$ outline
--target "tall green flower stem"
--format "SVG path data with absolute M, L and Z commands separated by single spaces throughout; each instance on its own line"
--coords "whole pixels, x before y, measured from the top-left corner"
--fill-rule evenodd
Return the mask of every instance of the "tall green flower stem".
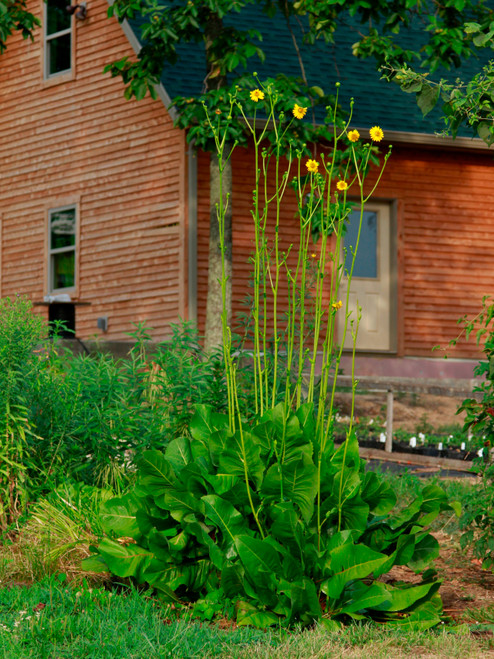
M 370 143 L 362 145 L 354 132 L 350 137 L 351 112 L 347 122 L 343 124 L 338 120 L 337 101 L 328 114 L 328 122 L 332 127 L 331 147 L 326 155 L 306 158 L 309 151 L 298 150 L 295 154 L 288 135 L 295 117 L 289 123 L 276 109 L 281 100 L 271 88 L 260 85 L 258 97 L 265 114 L 261 127 L 256 111 L 252 120 L 246 116 L 238 96 L 231 99 L 231 113 L 239 111 L 251 136 L 254 153 L 255 179 L 251 212 L 254 232 L 253 277 L 253 361 L 256 413 L 260 417 L 277 404 L 280 391 L 284 393 L 285 419 L 291 406 L 299 407 L 304 399 L 304 375 L 308 370 L 305 400 L 314 405 L 316 416 L 314 447 L 317 472 L 317 531 L 320 538 L 324 522 L 321 518 L 321 483 L 324 462 L 332 445 L 333 412 L 337 377 L 347 333 L 350 327 L 353 340 L 352 361 L 353 378 L 359 314 L 354 318 L 350 309 L 350 290 L 360 238 L 365 203 L 373 193 L 383 173 L 389 154 L 385 158 L 372 189 L 364 195 L 364 183 L 373 149 Z M 232 356 L 232 339 L 224 300 L 222 323 L 230 424 L 231 429 L 241 428 L 236 381 L 236 365 Z M 299 223 L 298 245 L 281 246 L 281 221 L 284 199 L 291 186 L 295 190 Z M 359 209 L 359 224 L 355 246 L 343 249 L 345 226 L 354 205 Z M 232 152 L 225 154 L 225 138 L 208 118 L 216 142 L 220 176 Z M 220 195 L 217 211 L 220 241 L 224 241 L 224 216 L 229 200 Z M 315 260 L 310 255 L 310 238 L 316 225 L 320 235 Z M 338 505 L 340 526 L 346 453 L 344 448 Z M 280 316 L 280 294 L 283 287 L 287 292 L 286 322 L 282 323 Z M 285 452 L 284 441 L 276 449 L 278 466 L 281 474 Z M 346 294 L 344 303 L 337 298 L 343 276 L 346 280 Z M 249 495 L 252 512 L 262 535 L 261 521 Z M 337 337 L 337 315 L 344 313 L 341 335 Z M 280 358 L 283 351 L 286 362 L 286 372 L 281 371 Z M 344 262 L 349 248 L 351 256 L 349 267 L 345 270 Z M 223 267 L 221 287 L 224 294 L 226 273 Z M 273 235 L 270 235 L 268 218 L 273 217 Z M 245 483 L 250 496 L 249 476 L 246 470 Z M 297 166 L 294 181 L 290 179 L 295 161 Z M 310 282 L 310 270 L 315 270 L 315 282 Z M 272 144 L 266 147 L 268 130 Z M 273 354 L 270 362 L 268 352 L 271 348 Z

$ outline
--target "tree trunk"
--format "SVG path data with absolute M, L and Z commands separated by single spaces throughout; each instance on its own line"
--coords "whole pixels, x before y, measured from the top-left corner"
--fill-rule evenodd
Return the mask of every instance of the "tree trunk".
M 208 352 L 222 344 L 222 315 L 223 311 L 222 296 L 222 259 L 217 211 L 217 206 L 220 200 L 220 179 L 219 164 L 217 154 L 213 152 L 210 159 L 210 227 L 208 273 L 208 289 L 206 305 L 205 347 Z M 231 159 L 224 166 L 222 181 L 222 188 L 223 206 L 226 210 L 224 221 L 225 266 L 225 304 L 228 324 L 231 318 L 232 286 L 232 178 Z M 207 69 L 206 90 L 219 89 L 227 85 L 226 75 L 218 72 L 218 65 L 212 50 L 213 45 L 218 39 L 223 29 L 222 19 L 212 11 L 206 19 L 204 32 Z M 229 153 L 229 147 L 225 144 L 225 154 Z
M 220 176 L 218 158 L 216 154 L 212 153 L 210 161 L 210 225 L 208 275 L 208 289 L 206 315 L 205 347 L 208 351 L 222 344 L 222 315 L 223 311 L 222 296 L 222 257 L 220 245 L 220 236 L 217 209 L 220 199 Z M 230 323 L 231 317 L 232 285 L 232 215 L 231 200 L 232 178 L 231 161 L 229 160 L 224 167 L 222 181 L 223 209 L 226 205 L 224 221 L 224 238 L 225 252 L 224 256 L 225 280 L 225 308 L 227 316 L 227 322 Z

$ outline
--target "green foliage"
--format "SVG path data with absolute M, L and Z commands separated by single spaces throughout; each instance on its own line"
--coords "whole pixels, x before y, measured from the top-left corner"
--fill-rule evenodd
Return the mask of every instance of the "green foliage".
M 390 62 L 397 66 L 415 60 L 417 64 L 434 71 L 440 66 L 459 66 L 462 60 L 474 55 L 477 48 L 487 43 L 488 37 L 475 39 L 468 27 L 472 19 L 476 19 L 479 32 L 490 32 L 493 13 L 486 0 L 431 0 L 427 3 L 420 0 L 381 0 L 370 2 L 366 0 L 332 0 L 322 3 L 317 0 L 305 0 L 293 3 L 296 10 L 308 15 L 311 29 L 306 38 L 311 44 L 319 37 L 331 42 L 344 12 L 358 18 L 363 25 L 367 24 L 368 29 L 363 28 L 360 40 L 353 45 L 354 54 L 359 57 L 374 57 L 379 63 Z M 427 38 L 426 43 L 412 51 L 403 47 L 402 33 L 418 22 Z
M 0 53 L 5 52 L 7 39 L 14 33 L 18 31 L 21 32 L 23 38 L 34 40 L 34 30 L 41 25 L 40 19 L 36 17 L 27 10 L 27 4 L 26 0 L 0 0 Z
M 484 377 L 474 388 L 474 392 L 481 394 L 481 399 L 469 398 L 463 401 L 457 412 L 465 412 L 464 430 L 476 437 L 479 444 L 483 444 L 482 455 L 476 462 L 476 471 L 482 475 L 482 483 L 465 503 L 460 525 L 465 531 L 461 539 L 463 546 L 471 545 L 476 556 L 482 559 L 484 568 L 492 568 L 494 564 L 494 515 L 493 511 L 494 493 L 494 466 L 492 462 L 492 449 L 494 442 L 494 305 L 487 295 L 482 300 L 482 309 L 476 317 L 470 320 L 465 317 L 458 321 L 463 327 L 461 334 L 465 333 L 467 340 L 473 332 L 476 336 L 477 345 L 481 344 L 485 359 L 478 364 L 474 372 L 478 376 Z M 449 343 L 454 345 L 459 337 Z
M 332 136 L 325 125 L 303 122 L 293 123 L 292 109 L 295 103 L 303 107 L 309 107 L 313 110 L 320 105 L 325 108 L 335 103 L 334 97 L 323 93 L 319 88 L 309 86 L 300 78 L 279 74 L 274 78 L 269 78 L 261 82 L 250 75 L 241 76 L 231 85 L 211 90 L 198 97 L 178 97 L 172 100 L 172 106 L 179 112 L 174 125 L 187 130 L 187 141 L 194 141 L 196 146 L 208 151 L 215 151 L 216 145 L 205 111 L 213 120 L 216 130 L 223 135 L 228 143 L 245 146 L 249 141 L 250 133 L 244 121 L 244 113 L 248 116 L 257 115 L 261 122 L 266 120 L 270 112 L 269 101 L 254 102 L 246 92 L 257 87 L 270 88 L 275 99 L 277 111 L 284 114 L 278 131 L 273 129 L 266 131 L 265 137 L 272 144 L 279 143 L 279 132 L 283 133 L 284 139 L 280 145 L 282 154 L 291 150 L 299 150 L 307 156 L 311 153 L 309 145 L 319 139 L 331 140 Z M 243 112 L 231 101 L 241 97 Z
M 42 474 L 48 473 L 56 483 L 64 472 L 89 484 L 112 487 L 116 491 L 124 491 L 132 480 L 135 468 L 134 461 L 145 449 L 164 448 L 173 437 L 185 432 L 195 403 L 214 403 L 221 410 L 224 403 L 224 376 L 221 366 L 221 357 L 216 354 L 204 356 L 196 329 L 189 323 L 173 324 L 171 338 L 152 348 L 145 327 L 138 327 L 132 336 L 137 341 L 127 358 L 119 360 L 108 354 L 61 356 L 34 382 L 30 392 L 31 412 L 39 438 L 31 440 L 30 451 L 37 461 Z
M 473 320 L 469 321 L 465 318 L 458 321 L 463 324 L 463 331 L 467 339 L 475 331 L 477 346 L 482 342 L 482 350 L 486 359 L 478 364 L 474 371 L 475 375 L 483 378 L 473 391 L 482 395 L 481 400 L 471 398 L 464 401 L 457 412 L 466 412 L 464 429 L 484 437 L 487 447 L 494 446 L 494 316 L 494 305 L 486 295 L 482 301 L 482 310 Z M 450 343 L 455 344 L 457 339 Z
M 46 336 L 46 329 L 41 318 L 31 314 L 31 304 L 27 299 L 18 297 L 14 299 L 6 298 L 0 300 L 0 531 L 5 530 L 17 517 L 26 505 L 28 492 L 27 474 L 31 460 L 28 450 L 30 440 L 34 435 L 28 409 L 29 400 L 27 394 L 29 383 L 36 379 L 44 367 L 41 345 Z
M 387 65 L 383 67 L 382 71 L 387 80 L 392 80 L 400 85 L 403 91 L 416 94 L 417 102 L 424 115 L 428 114 L 438 103 L 442 102 L 442 108 L 447 129 L 453 137 L 457 136 L 459 128 L 465 124 L 472 128 L 474 136 L 479 136 L 489 147 L 494 141 L 494 130 L 493 121 L 494 105 L 492 99 L 494 88 L 494 62 L 489 62 L 469 81 L 440 79 L 439 81 L 431 81 L 426 73 L 417 73 L 405 64 L 397 69 Z
M 88 484 L 108 487 L 118 493 L 127 489 L 135 476 L 135 460 L 145 449 L 165 447 L 172 438 L 186 433 L 194 404 L 210 403 L 220 411 L 227 409 L 222 354 L 204 354 L 195 328 L 191 323 L 173 324 L 171 336 L 167 341 L 152 347 L 145 327 L 137 327 L 133 335 L 136 342 L 127 358 L 118 360 L 106 353 L 72 355 L 68 348 L 60 348 L 56 338 L 48 340 L 42 318 L 31 313 L 31 304 L 22 298 L 0 300 L 0 480 L 0 530 L 5 530 L 25 510 L 26 504 L 70 477 Z
M 371 618 L 412 628 L 427 628 L 439 622 L 440 607 L 435 594 L 439 586 L 433 571 L 426 572 L 420 585 L 403 587 L 385 585 L 375 579 L 396 564 L 423 570 L 438 553 L 438 544 L 425 529 L 442 510 L 452 509 L 442 489 L 428 485 L 408 508 L 393 516 L 389 514 L 396 500 L 392 490 L 374 473 L 364 473 L 355 437 L 351 434 L 341 448 L 325 447 L 320 505 L 324 520 L 319 522 L 316 480 L 319 446 L 314 441 L 313 407 L 305 404 L 294 413 L 287 412 L 282 404 L 266 412 L 254 426 L 241 425 L 231 432 L 227 415 L 216 414 L 209 406 L 198 406 L 191 422 L 191 437 L 173 439 L 164 453 L 148 450 L 140 461 L 138 480 L 133 492 L 102 505 L 103 524 L 108 536 L 99 545 L 94 556 L 83 563 L 86 569 L 106 569 L 121 577 L 132 577 L 139 583 L 148 583 L 165 599 L 179 601 L 201 601 L 220 589 L 226 598 L 237 598 L 236 613 L 237 623 L 265 627 L 274 624 L 310 623 L 318 619 Z M 132 545 L 117 542 L 121 534 L 133 538 Z M 321 536 L 316 532 L 320 522 L 323 530 Z

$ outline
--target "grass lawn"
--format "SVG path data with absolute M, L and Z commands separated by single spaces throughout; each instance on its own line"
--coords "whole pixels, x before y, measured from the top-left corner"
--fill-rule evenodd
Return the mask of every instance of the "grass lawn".
M 82 658 L 107 659 L 167 657 L 179 659 L 216 657 L 252 659 L 330 657 L 463 657 L 477 657 L 494 656 L 492 639 L 487 625 L 478 635 L 472 635 L 465 626 L 463 633 L 454 633 L 444 629 L 437 631 L 405 633 L 369 625 L 353 625 L 339 632 L 330 633 L 321 627 L 304 631 L 260 630 L 231 626 L 225 621 L 213 624 L 192 621 L 186 617 L 176 618 L 168 606 L 159 604 L 145 594 L 130 589 L 119 594 L 100 588 L 90 589 L 87 585 L 71 586 L 51 577 L 30 586 L 11 586 L 0 589 L 0 655 L 1 659 Z

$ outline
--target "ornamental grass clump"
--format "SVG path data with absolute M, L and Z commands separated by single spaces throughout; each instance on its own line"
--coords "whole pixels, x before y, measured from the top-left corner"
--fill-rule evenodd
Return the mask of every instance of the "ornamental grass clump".
M 233 349 L 225 292 L 227 271 L 223 264 L 221 283 L 223 294 L 222 325 L 228 412 L 221 414 L 208 405 L 197 405 L 188 434 L 172 439 L 164 452 L 148 451 L 141 457 L 135 490 L 102 505 L 103 524 L 107 534 L 86 562 L 85 569 L 104 570 L 151 585 L 161 597 L 186 605 L 224 598 L 234 600 L 237 623 L 257 626 L 307 624 L 320 620 L 331 629 L 350 619 L 372 619 L 402 628 L 426 629 L 440 622 L 441 607 L 435 570 L 426 569 L 419 583 L 388 585 L 378 579 L 395 565 L 405 565 L 422 572 L 439 553 L 438 543 L 426 529 L 442 510 L 455 509 L 439 486 L 425 487 L 408 508 L 393 514 L 397 496 L 377 473 L 365 472 L 352 422 L 340 447 L 334 446 L 333 413 L 336 378 L 347 332 L 355 349 L 360 310 L 350 310 L 350 285 L 340 299 L 339 289 L 343 278 L 351 282 L 359 242 L 348 248 L 351 258 L 346 260 L 342 242 L 351 207 L 347 195 L 355 199 L 361 223 L 365 204 L 377 183 L 364 193 L 364 179 L 374 147 L 349 126 L 338 117 L 337 103 L 327 111 L 332 134 L 327 149 L 318 152 L 291 145 L 290 130 L 304 115 L 305 104 L 297 98 L 291 117 L 277 115 L 278 94 L 272 86 L 260 86 L 249 94 L 256 105 L 252 117 L 245 115 L 240 92 L 231 99 L 230 116 L 241 113 L 254 147 L 255 182 L 252 211 L 254 251 L 253 260 L 252 345 L 245 350 L 251 357 L 255 395 L 255 417 L 248 423 L 243 416 L 239 399 L 239 362 L 246 357 Z M 298 244 L 282 247 L 281 208 L 290 195 L 295 196 L 299 229 Z M 220 178 L 235 146 L 228 144 L 218 119 L 208 117 L 209 128 L 216 141 Z M 221 249 L 225 258 L 224 219 L 231 199 L 220 193 L 217 209 Z M 371 129 L 372 140 L 384 139 L 380 127 Z M 319 236 L 316 252 L 310 242 L 316 225 Z M 315 269 L 314 283 L 307 275 Z

